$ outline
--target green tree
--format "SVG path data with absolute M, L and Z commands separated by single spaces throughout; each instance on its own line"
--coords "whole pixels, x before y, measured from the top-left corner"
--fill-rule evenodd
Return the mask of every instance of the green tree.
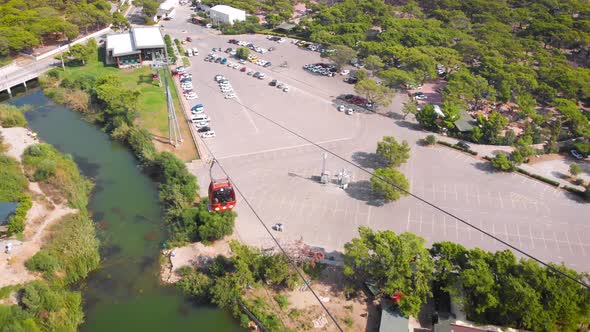
M 364 281 L 370 279 L 377 283 L 378 287 L 386 294 L 392 296 L 401 292 L 401 298 L 398 303 L 402 312 L 406 315 L 417 316 L 422 303 L 431 295 L 431 283 L 434 270 L 434 264 L 428 251 L 424 246 L 426 240 L 411 233 L 397 234 L 388 230 L 375 232 L 366 227 L 359 227 L 359 238 L 354 238 L 344 246 L 344 274 Z
M 505 128 L 508 123 L 508 119 L 503 116 L 497 111 L 492 111 L 487 117 L 487 118 L 482 115 L 479 116 L 477 120 L 482 130 L 482 140 L 486 143 L 494 144 L 498 144 L 501 142 L 500 135 L 501 131 Z
M 418 111 L 418 106 L 417 101 L 413 99 L 410 99 L 404 103 L 402 110 L 403 116 L 404 121 L 408 115 L 411 114 L 416 115 Z
M 356 51 L 351 48 L 347 46 L 339 45 L 335 45 L 330 48 L 334 50 L 329 56 L 329 57 L 337 66 L 339 70 L 345 65 L 351 62 L 357 55 Z
M 572 176 L 575 177 L 580 174 L 583 170 L 581 166 L 580 165 L 576 163 L 571 163 L 569 167 L 569 171 Z
M 113 30 L 117 31 L 120 30 L 126 30 L 130 29 L 131 26 L 127 18 L 120 13 L 116 11 L 112 13 L 112 26 Z
M 410 148 L 407 142 L 403 141 L 400 145 L 395 138 L 391 136 L 385 136 L 382 141 L 378 142 L 377 145 L 376 153 L 386 161 L 388 167 L 398 167 L 409 159 L 410 155 Z
M 179 269 L 178 273 L 180 274 L 181 278 L 176 284 L 179 289 L 183 291 L 184 294 L 192 297 L 198 300 L 205 300 L 209 298 L 210 294 L 210 288 L 213 282 L 207 275 L 200 272 L 190 267 L 186 266 Z
M 409 189 L 409 184 L 407 178 L 402 173 L 395 169 L 389 168 L 378 168 L 371 179 L 371 187 L 376 194 L 388 201 L 394 201 L 399 199 L 401 195 L 406 196 Z
M 86 63 L 90 58 L 92 54 L 92 50 L 88 47 L 85 45 L 79 44 L 75 44 L 77 45 L 72 45 L 67 53 L 68 56 L 74 60 L 81 62 L 84 66 Z
M 369 55 L 364 59 L 364 63 L 367 69 L 374 71 L 378 71 L 382 69 L 384 66 L 384 64 L 380 57 L 376 55 Z
M 434 110 L 433 104 L 425 104 L 421 110 L 416 113 L 416 119 L 420 125 L 426 129 L 435 131 L 439 128 L 437 124 L 438 114 Z
M 250 54 L 250 50 L 247 48 L 241 47 L 236 49 L 236 56 L 240 59 L 246 60 Z
M 508 171 L 513 171 L 514 167 L 512 163 L 509 159 L 507 155 L 504 153 L 500 152 L 491 160 L 493 167 L 498 170 L 507 172 Z
M 382 85 L 377 84 L 374 80 L 370 79 L 364 79 L 358 81 L 355 85 L 355 92 L 370 101 L 383 106 L 388 106 L 391 102 L 393 96 L 393 92 L 388 88 Z

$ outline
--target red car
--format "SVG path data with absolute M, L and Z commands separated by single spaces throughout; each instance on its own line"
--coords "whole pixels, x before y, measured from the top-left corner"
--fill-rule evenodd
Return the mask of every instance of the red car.
M 220 212 L 233 209 L 236 203 L 236 198 L 235 193 L 228 179 L 221 179 L 219 180 L 212 180 L 209 186 L 208 195 L 209 199 L 210 209 L 212 211 Z
M 190 37 L 186 37 L 186 41 L 188 42 L 192 42 L 192 38 Z
M 247 68 L 245 66 L 241 68 L 240 71 L 242 72 L 246 72 Z

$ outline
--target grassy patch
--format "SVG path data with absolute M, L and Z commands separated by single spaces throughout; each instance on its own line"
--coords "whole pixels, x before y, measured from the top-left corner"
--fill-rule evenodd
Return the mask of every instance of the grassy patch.
M 23 174 L 18 162 L 11 157 L 0 155 L 0 201 L 9 202 L 16 202 L 25 191 L 28 185 L 27 179 Z
M 87 207 L 88 197 L 92 187 L 92 183 L 81 175 L 77 166 L 70 155 L 63 155 L 52 146 L 47 144 L 42 143 L 28 147 L 25 151 L 23 157 L 23 164 L 27 175 L 31 180 L 42 182 L 45 193 L 54 198 L 54 202 L 66 198 L 71 207 L 83 210 Z
M 68 285 L 86 277 L 90 271 L 98 267 L 100 260 L 98 250 L 99 243 L 95 235 L 95 231 L 93 223 L 85 214 L 82 213 L 77 215 L 64 217 L 61 221 L 52 228 L 52 232 L 53 236 L 51 240 L 46 246 L 27 261 L 26 265 L 29 269 L 34 271 L 43 272 L 47 279 L 64 285 Z
M 88 61 L 86 65 L 82 66 L 70 66 L 66 67 L 66 71 L 60 73 L 60 78 L 74 81 L 82 77 L 89 76 L 97 78 L 108 75 L 114 75 L 120 79 L 124 88 L 133 89 L 138 89 L 141 93 L 138 101 L 139 109 L 137 121 L 154 135 L 168 135 L 166 100 L 164 87 L 159 87 L 157 82 L 152 81 L 153 70 L 148 67 L 141 67 L 133 70 L 125 69 L 119 69 L 114 66 L 106 65 L 102 60 L 103 52 L 99 52 L 98 56 Z
M 21 108 L 6 104 L 2 104 L 0 107 L 0 126 L 7 128 L 14 127 L 26 127 L 27 123 L 23 113 L 27 108 Z
M 182 59 L 183 65 L 187 67 L 189 67 L 191 64 L 189 59 L 188 58 L 188 57 L 183 56 Z
M 0 299 L 4 299 L 8 297 L 14 290 L 18 289 L 18 285 L 9 285 L 11 286 L 7 286 L 0 288 Z

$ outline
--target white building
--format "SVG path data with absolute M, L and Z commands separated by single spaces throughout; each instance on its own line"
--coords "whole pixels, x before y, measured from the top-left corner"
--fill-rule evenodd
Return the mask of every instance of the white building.
M 154 21 L 158 21 L 160 19 L 171 19 L 175 17 L 176 12 L 175 8 L 179 6 L 179 0 L 167 0 L 160 4 L 160 5 L 154 18 Z
M 119 68 L 123 68 L 136 65 L 147 64 L 151 64 L 153 61 L 163 59 L 165 54 L 164 48 L 166 47 L 165 43 L 160 31 L 159 27 L 133 27 L 131 31 L 108 35 L 106 39 L 106 64 L 116 64 Z
M 225 5 L 217 5 L 209 9 L 209 15 L 212 21 L 217 22 L 232 24 L 237 21 L 243 21 L 246 19 L 246 15 L 245 11 Z

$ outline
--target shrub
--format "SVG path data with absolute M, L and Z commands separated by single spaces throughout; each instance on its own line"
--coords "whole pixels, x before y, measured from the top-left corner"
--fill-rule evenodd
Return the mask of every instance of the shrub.
M 498 170 L 506 172 L 510 172 L 514 170 L 514 166 L 505 153 L 499 152 L 495 157 L 491 159 L 491 162 L 493 166 L 496 170 Z
M 186 266 L 178 270 L 178 272 L 181 276 L 181 279 L 177 283 L 177 287 L 183 291 L 187 295 L 195 298 L 200 300 L 204 300 L 210 296 L 209 290 L 212 284 L 212 280 L 206 275 L 197 271 L 190 267 Z
M 282 294 L 276 294 L 274 298 L 278 304 L 281 310 L 283 310 L 287 308 L 289 304 L 288 297 Z
M 233 211 L 226 211 L 219 213 L 212 213 L 207 210 L 207 200 L 203 200 L 200 204 L 200 210 L 198 216 L 198 234 L 200 239 L 205 243 L 215 241 L 233 233 L 234 223 L 237 214 Z
M 19 233 L 23 231 L 25 226 L 26 215 L 32 206 L 32 202 L 31 197 L 27 194 L 23 194 L 18 201 L 18 205 L 15 211 L 14 215 L 11 216 L 8 221 L 8 229 L 10 233 Z
M 437 141 L 435 136 L 433 135 L 428 135 L 427 137 L 426 135 L 425 141 L 427 145 L 434 145 Z
M 54 236 L 48 244 L 40 251 L 27 261 L 27 267 L 31 268 L 37 271 L 45 272 L 48 279 L 57 281 L 63 284 L 68 285 L 78 281 L 86 277 L 90 271 L 98 267 L 100 260 L 98 250 L 99 243 L 95 235 L 94 225 L 87 215 L 83 214 L 65 216 L 60 222 L 53 227 L 53 232 Z
M 18 200 L 20 196 L 26 189 L 28 185 L 27 179 L 23 174 L 18 162 L 13 158 L 4 155 L 0 155 L 0 201 L 14 201 Z
M 28 124 L 23 114 L 23 112 L 28 108 L 21 108 L 10 105 L 4 104 L 0 104 L 0 126 L 7 128 L 16 127 L 24 127 Z
M 56 257 L 52 256 L 48 251 L 40 251 L 28 260 L 26 262 L 26 266 L 29 270 L 49 273 L 50 274 L 54 272 L 59 266 L 59 263 Z
M 571 175 L 575 177 L 576 176 L 580 174 L 583 170 L 581 166 L 580 165 L 576 163 L 572 163 L 569 167 L 569 171 Z
M 92 183 L 83 177 L 80 173 L 76 164 L 69 155 L 63 155 L 53 147 L 47 144 L 42 143 L 30 146 L 26 149 L 23 155 L 23 163 L 27 176 L 33 179 L 41 181 L 49 185 L 55 194 L 55 199 L 67 198 L 70 206 L 80 209 L 85 209 L 88 202 L 88 196 L 92 187 Z
M 150 162 L 154 160 L 156 156 L 156 150 L 152 140 L 152 136 L 147 129 L 134 126 L 132 126 L 129 131 L 128 136 L 128 142 L 137 157 L 143 162 Z

